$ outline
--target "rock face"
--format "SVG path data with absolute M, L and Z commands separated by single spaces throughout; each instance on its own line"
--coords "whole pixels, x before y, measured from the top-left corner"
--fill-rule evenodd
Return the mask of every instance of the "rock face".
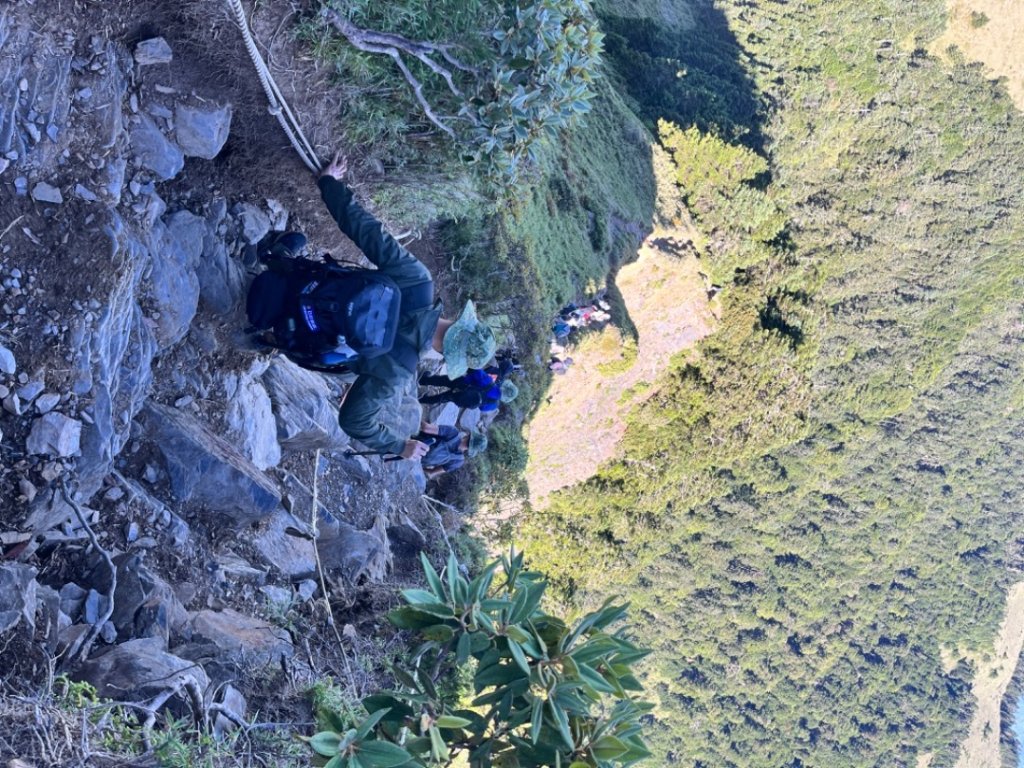
M 233 108 L 229 105 L 215 108 L 199 108 L 178 104 L 175 110 L 176 140 L 186 156 L 213 159 L 222 149 L 228 137 Z
M 266 622 L 252 618 L 230 609 L 218 612 L 210 610 L 200 611 L 193 616 L 190 625 L 194 642 L 207 641 L 238 662 L 258 666 L 291 657 L 293 649 L 287 632 Z
M 232 212 L 238 219 L 241 230 L 241 235 L 249 244 L 255 244 L 270 231 L 271 223 L 269 216 L 259 208 L 249 203 L 238 203 L 233 207 Z
M 173 58 L 172 50 L 163 37 L 157 37 L 141 41 L 136 46 L 134 53 L 134 57 L 137 63 L 141 66 L 170 63 Z
M 272 402 L 277 426 L 277 439 L 282 449 L 287 453 L 306 451 L 318 449 L 335 450 L 346 445 L 348 441 L 338 424 L 336 407 L 332 402 L 331 392 L 321 376 L 301 368 L 283 357 L 277 357 L 263 376 Z
M 210 511 L 231 517 L 240 525 L 250 524 L 266 517 L 281 506 L 279 491 L 253 464 L 228 443 L 194 418 L 179 410 L 156 404 L 148 404 L 145 409 L 150 435 L 165 457 L 173 494 L 179 502 L 194 501 L 209 507 Z
M 267 368 L 267 362 L 258 361 L 242 374 L 229 374 L 224 381 L 226 393 L 227 411 L 225 415 L 230 439 L 239 449 L 246 456 L 261 470 L 276 466 L 281 460 L 281 449 L 277 440 L 277 430 L 270 399 L 259 378 Z
M 114 560 L 117 571 L 117 584 L 114 596 L 114 608 L 110 618 L 121 637 L 158 637 L 165 644 L 184 627 L 188 619 L 188 614 L 169 585 L 154 575 L 141 561 L 141 556 L 135 552 L 117 556 Z
M 151 363 L 157 351 L 157 342 L 135 298 L 151 259 L 149 251 L 127 228 L 119 216 L 114 215 L 103 230 L 110 244 L 110 262 L 122 265 L 108 295 L 103 303 L 103 310 L 94 324 L 83 323 L 76 328 L 78 356 L 74 364 L 77 371 L 78 387 L 92 397 L 91 415 L 93 423 L 85 425 L 82 432 L 82 457 L 79 463 L 79 495 L 87 500 L 98 490 L 126 440 L 132 419 L 137 415 L 152 385 Z M 43 410 L 42 395 L 37 407 Z
M 244 270 L 240 262 L 230 257 L 227 246 L 218 231 L 226 215 L 226 202 L 222 199 L 217 199 L 212 205 L 206 221 L 206 231 L 203 238 L 202 253 L 196 271 L 200 286 L 200 296 L 203 303 L 216 314 L 226 314 L 232 311 L 243 298 L 245 287 L 245 277 Z
M 130 135 L 132 147 L 140 165 L 145 169 L 153 173 L 158 180 L 165 181 L 175 177 L 182 170 L 184 163 L 184 156 L 180 148 L 166 137 L 149 115 L 142 115 L 138 125 L 131 130 Z
M 193 681 L 202 693 L 209 685 L 209 679 L 203 670 L 192 662 L 185 660 L 166 652 L 158 638 L 142 638 L 128 641 L 113 648 L 107 652 L 82 664 L 74 675 L 76 679 L 88 682 L 96 687 L 98 696 L 117 700 L 144 701 L 163 693 L 167 688 L 179 685 L 186 681 Z
M 390 549 L 382 519 L 378 518 L 378 522 L 369 530 L 361 531 L 346 523 L 337 520 L 333 526 L 328 520 L 321 527 L 321 535 L 317 542 L 320 558 L 324 568 L 330 570 L 338 569 L 350 583 L 357 583 L 364 577 L 378 579 L 383 577 L 391 563 Z
M 273 514 L 269 520 L 266 529 L 253 541 L 256 549 L 266 561 L 288 578 L 294 581 L 300 581 L 315 574 L 315 556 L 314 545 L 311 539 L 289 534 L 289 529 L 299 529 L 293 516 L 283 510 Z
M 200 258 L 205 227 L 204 220 L 187 211 L 179 211 L 167 217 L 163 227 L 158 222 L 153 229 L 153 268 L 151 276 L 151 299 L 156 307 L 156 337 L 161 349 L 166 349 L 181 340 L 185 335 L 198 307 L 199 293 L 199 283 L 195 270 Z
M 80 442 L 82 423 L 56 412 L 46 414 L 35 421 L 26 443 L 26 449 L 29 454 L 42 454 L 62 458 L 74 456 L 80 454 Z
M 30 627 L 34 627 L 34 620 L 36 604 L 36 584 L 35 580 L 36 570 L 29 566 L 17 563 L 0 563 L 0 634 L 14 627 L 23 619 Z

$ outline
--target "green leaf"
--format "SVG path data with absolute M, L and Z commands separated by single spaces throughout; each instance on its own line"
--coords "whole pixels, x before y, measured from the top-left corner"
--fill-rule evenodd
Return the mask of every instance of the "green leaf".
M 347 768 L 348 764 L 348 760 L 347 756 L 341 755 L 335 755 L 325 764 L 324 768 Z
M 454 630 L 450 627 L 439 624 L 423 629 L 422 632 L 423 636 L 429 640 L 441 643 L 445 643 L 452 639 L 454 635 Z
M 456 661 L 458 666 L 462 666 L 466 664 L 470 656 L 472 641 L 470 632 L 463 632 L 459 637 L 456 649 Z
M 319 754 L 326 757 L 332 757 L 337 755 L 341 742 L 341 736 L 337 733 L 329 731 L 324 731 L 314 734 L 309 740 L 309 744 L 312 749 Z
M 370 768 L 396 768 L 410 761 L 413 757 L 406 750 L 395 744 L 380 740 L 362 742 L 358 748 L 357 753 L 362 761 Z
M 543 700 L 539 698 L 533 699 L 531 717 L 531 739 L 533 744 L 536 745 L 540 737 L 543 720 Z
M 443 597 L 439 599 L 433 592 L 420 589 L 406 589 L 401 592 L 404 599 L 412 605 L 427 604 L 435 604 L 443 600 Z
M 420 558 L 426 579 L 430 588 L 434 592 L 438 602 L 445 602 L 447 598 L 441 580 L 439 576 L 424 552 L 420 552 Z
M 512 656 L 516 663 L 525 674 L 530 675 L 530 665 L 520 645 L 514 640 L 509 637 L 506 640 Z
M 376 724 L 390 712 L 390 709 L 380 709 L 372 713 L 359 727 L 354 738 L 358 740 L 364 739 L 369 734 Z
M 606 735 L 592 745 L 592 751 L 596 759 L 606 761 L 615 759 L 627 752 L 628 748 L 623 742 L 614 736 L 610 735 Z
M 548 699 L 547 703 L 552 716 L 564 743 L 570 749 L 574 749 L 575 745 L 570 729 L 567 715 L 563 708 L 556 703 L 553 699 Z
M 440 728 L 466 728 L 472 724 L 470 720 L 452 715 L 443 715 L 435 721 L 436 726 Z
M 435 726 L 431 726 L 429 730 L 429 736 L 431 743 L 431 754 L 434 760 L 439 761 L 445 761 L 449 759 L 449 752 L 446 744 L 441 736 L 440 732 Z

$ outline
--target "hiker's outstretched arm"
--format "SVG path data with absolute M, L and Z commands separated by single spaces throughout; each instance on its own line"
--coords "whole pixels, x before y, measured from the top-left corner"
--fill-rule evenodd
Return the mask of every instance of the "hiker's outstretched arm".
M 380 379 L 365 375 L 358 378 L 346 396 L 339 412 L 339 424 L 344 432 L 352 438 L 359 440 L 371 449 L 390 453 L 399 454 L 405 449 L 408 436 L 401 436 L 381 423 L 380 413 L 384 405 L 395 393 L 395 387 Z
M 382 223 L 363 208 L 354 198 L 352 191 L 341 181 L 329 175 L 324 175 L 319 178 L 318 184 L 325 205 L 343 233 L 353 241 L 373 264 L 393 279 L 401 288 L 432 280 L 428 269 L 384 230 Z

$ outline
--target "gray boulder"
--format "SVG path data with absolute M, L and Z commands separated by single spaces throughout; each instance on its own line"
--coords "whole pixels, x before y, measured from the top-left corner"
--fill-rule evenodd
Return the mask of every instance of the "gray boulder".
M 219 107 L 208 108 L 194 107 L 178 104 L 175 108 L 175 132 L 176 140 L 186 156 L 213 159 L 222 149 L 228 137 L 232 114 L 232 108 L 230 104 Z
M 371 581 L 379 581 L 383 579 L 391 565 L 391 554 L 384 523 L 381 517 L 369 530 L 361 531 L 346 523 L 339 521 L 330 529 L 326 526 L 322 528 L 317 544 L 322 565 L 326 569 L 339 571 L 351 583 L 355 584 L 365 578 Z
M 231 258 L 224 240 L 217 232 L 227 209 L 222 198 L 214 203 L 206 220 L 206 230 L 204 234 L 202 252 L 196 271 L 200 286 L 200 298 L 209 309 L 218 314 L 227 314 L 233 310 L 242 299 L 245 289 L 245 273 L 240 261 Z
M 253 542 L 256 549 L 267 562 L 288 578 L 295 581 L 300 581 L 313 575 L 316 571 L 314 544 L 311 539 L 293 535 L 288 531 L 302 531 L 307 527 L 298 521 L 290 514 L 279 510 L 273 514 L 267 522 L 265 527 Z
M 96 688 L 99 697 L 117 700 L 146 701 L 186 682 L 194 683 L 201 694 L 209 687 L 209 679 L 203 669 L 192 662 L 166 652 L 158 638 L 144 638 L 131 640 L 113 647 L 107 652 L 80 665 L 72 677 L 78 680 L 88 682 Z
M 30 628 L 35 628 L 36 593 L 36 569 L 20 563 L 2 563 L 0 567 L 0 634 L 13 628 L 23 619 Z
M 333 403 L 330 391 L 322 376 L 299 367 L 284 357 L 279 357 L 274 360 L 263 377 L 273 405 L 277 428 L 277 439 L 285 453 L 308 451 L 318 449 L 335 450 L 347 445 L 348 440 L 338 425 L 337 408 Z
M 40 454 L 63 458 L 79 455 L 82 423 L 57 412 L 50 412 L 40 417 L 34 422 L 26 443 L 26 449 L 29 454 L 36 455 Z
M 263 470 L 276 466 L 281 461 L 281 449 L 277 440 L 277 430 L 270 399 L 259 378 L 267 368 L 266 361 L 256 361 L 247 372 L 239 374 L 228 374 L 224 379 L 227 407 L 225 415 L 229 438 L 256 467 Z
M 150 571 L 142 562 L 141 554 L 125 553 L 114 558 L 117 574 L 117 583 L 114 595 L 114 608 L 110 618 L 120 635 L 130 637 L 160 637 L 165 644 L 182 630 L 189 618 L 187 612 L 170 586 Z
M 287 632 L 264 621 L 247 616 L 231 609 L 222 611 L 205 610 L 195 613 L 190 622 L 193 642 L 207 642 L 217 647 L 223 653 L 239 663 L 260 666 L 293 656 L 293 648 Z
M 134 57 L 136 62 L 141 66 L 170 63 L 173 58 L 173 53 L 169 45 L 163 37 L 156 37 L 141 41 L 135 46 Z
M 63 197 L 60 189 L 45 182 L 38 182 L 32 189 L 31 195 L 34 200 L 58 205 L 63 203 Z
M 184 164 L 184 155 L 179 147 L 167 138 L 149 115 L 141 115 L 139 124 L 130 131 L 131 146 L 140 166 L 150 171 L 160 180 L 165 181 L 175 177 L 182 169 Z
M 271 223 L 269 216 L 262 210 L 256 206 L 249 203 L 238 203 L 232 208 L 232 212 L 239 222 L 242 237 L 250 244 L 256 244 L 270 231 Z
M 204 220 L 187 211 L 179 211 L 165 218 L 163 224 L 157 223 L 152 232 L 153 269 L 151 275 L 151 286 L 150 297 L 156 309 L 156 337 L 161 349 L 167 349 L 184 337 L 197 310 L 199 297 L 199 282 L 195 272 L 200 259 L 205 228 Z
M 231 445 L 194 418 L 183 411 L 152 403 L 146 406 L 145 411 L 149 434 L 164 455 L 170 480 L 172 493 L 179 502 L 194 501 L 206 506 L 210 511 L 231 517 L 240 525 L 248 525 L 268 516 L 281 506 L 278 489 L 245 457 Z
M 15 357 L 12 351 L 6 347 L 0 345 L 0 372 L 13 377 L 17 370 Z

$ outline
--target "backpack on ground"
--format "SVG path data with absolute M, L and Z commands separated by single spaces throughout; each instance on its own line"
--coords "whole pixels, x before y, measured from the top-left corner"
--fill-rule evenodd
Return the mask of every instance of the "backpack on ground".
M 248 292 L 246 309 L 249 322 L 259 331 L 273 331 L 274 345 L 300 366 L 325 372 L 343 372 L 357 360 L 392 354 L 408 369 L 415 372 L 419 351 L 406 344 L 395 344 L 401 309 L 427 308 L 433 301 L 433 287 L 429 281 L 401 290 L 391 278 L 377 270 L 356 268 L 301 259 L 271 257 L 265 261 L 268 268 L 256 277 Z

